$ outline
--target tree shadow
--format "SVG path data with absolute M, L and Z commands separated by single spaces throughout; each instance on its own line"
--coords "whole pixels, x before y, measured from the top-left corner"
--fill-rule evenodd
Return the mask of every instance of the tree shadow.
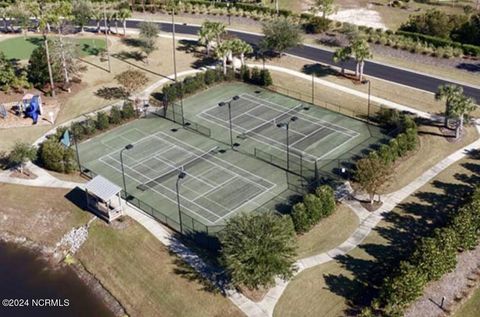
M 193 40 L 189 40 L 183 39 L 178 42 L 180 44 L 177 46 L 177 50 L 185 52 L 190 54 L 194 54 L 195 57 L 199 57 L 205 55 L 198 49 L 201 47 L 198 42 L 199 41 Z
M 480 63 L 476 64 L 466 63 L 461 63 L 457 65 L 456 66 L 457 69 L 465 70 L 469 72 L 480 72 Z
M 126 45 L 131 47 L 135 47 L 137 48 L 142 46 L 142 40 L 137 38 L 131 38 L 125 37 L 121 39 L 121 42 Z
M 469 172 L 455 173 L 453 177 L 456 183 L 437 180 L 431 181 L 432 189 L 427 191 L 421 191 L 414 194 L 414 198 L 400 204 L 392 211 L 384 214 L 383 222 L 372 230 L 373 235 L 378 235 L 378 241 L 373 238 L 375 242 L 364 242 L 357 247 L 361 251 L 357 257 L 349 254 L 337 256 L 335 260 L 346 270 L 352 274 L 351 278 L 334 274 L 324 275 L 325 281 L 329 291 L 345 298 L 348 304 L 347 313 L 355 315 L 361 308 L 369 304 L 376 295 L 385 278 L 393 273 L 401 261 L 409 257 L 414 250 L 415 242 L 419 238 L 432 235 L 435 228 L 444 226 L 461 206 L 467 202 L 476 185 L 480 184 L 480 162 L 466 162 L 459 165 Z M 479 151 L 473 151 L 468 154 L 469 159 L 480 160 Z
M 316 63 L 314 64 L 307 64 L 303 66 L 302 71 L 304 73 L 310 75 L 314 75 L 317 77 L 324 77 L 330 75 L 338 75 L 339 73 L 335 70 L 328 66 L 323 65 Z
M 204 56 L 203 57 L 198 59 L 193 62 L 192 61 L 191 67 L 195 69 L 199 69 L 205 67 L 213 65 L 218 62 L 218 60 L 212 57 Z
M 36 46 L 40 46 L 44 45 L 44 39 L 42 37 L 38 37 L 37 36 L 33 37 L 30 37 L 26 38 L 27 41 Z
M 113 54 L 112 55 L 112 56 L 125 61 L 125 60 L 132 59 L 139 62 L 144 62 L 144 56 L 141 52 L 137 51 L 121 51 L 121 52 Z

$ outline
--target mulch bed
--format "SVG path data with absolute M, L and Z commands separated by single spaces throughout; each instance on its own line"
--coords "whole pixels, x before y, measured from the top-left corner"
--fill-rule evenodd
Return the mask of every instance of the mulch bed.
M 371 205 L 370 201 L 361 201 L 360 204 L 366 209 L 371 212 L 373 212 L 380 208 L 383 204 L 383 202 L 379 201 L 374 201 L 373 205 L 372 203 Z
M 27 180 L 36 179 L 37 177 L 37 175 L 25 168 L 22 173 L 18 170 L 14 170 L 10 175 L 10 177 L 18 178 L 23 179 L 29 179 Z
M 461 130 L 458 138 L 455 137 L 456 133 L 455 129 L 452 129 L 444 127 L 439 127 L 440 132 L 443 134 L 447 142 L 452 143 L 458 143 L 462 141 L 463 139 L 467 134 L 467 130 L 465 129 L 463 129 Z

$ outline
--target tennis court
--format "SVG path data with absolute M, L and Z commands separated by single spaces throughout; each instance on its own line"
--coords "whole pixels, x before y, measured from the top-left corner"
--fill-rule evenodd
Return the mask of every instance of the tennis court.
M 80 144 L 80 157 L 83 167 L 95 173 L 100 174 L 123 187 L 122 180 L 122 156 L 127 191 L 139 204 L 142 209 L 152 209 L 163 214 L 157 217 L 167 216 L 171 226 L 178 227 L 179 220 L 177 201 L 177 180 L 180 204 L 184 225 L 193 230 L 202 230 L 202 226 L 223 225 L 226 218 L 238 212 L 248 212 L 254 210 L 277 195 L 286 188 L 285 174 L 273 167 L 252 158 L 245 157 L 212 140 L 182 128 L 166 120 L 157 117 L 137 120 Z M 134 147 L 129 150 L 123 150 L 128 143 Z M 185 173 L 184 178 L 178 179 L 181 172 Z
M 246 93 L 239 95 L 239 99 L 231 102 L 231 112 L 232 128 L 238 135 L 240 139 L 252 138 L 261 143 L 286 151 L 287 143 L 285 130 L 280 129 L 277 125 L 289 121 L 289 144 L 291 153 L 313 160 L 321 159 L 342 145 L 355 139 L 359 133 L 344 127 L 308 115 L 309 107 L 301 103 L 291 108 L 266 100 L 259 98 L 252 94 Z M 215 105 L 200 113 L 199 117 L 212 123 L 229 129 L 229 108 Z M 296 121 L 290 121 L 293 117 Z

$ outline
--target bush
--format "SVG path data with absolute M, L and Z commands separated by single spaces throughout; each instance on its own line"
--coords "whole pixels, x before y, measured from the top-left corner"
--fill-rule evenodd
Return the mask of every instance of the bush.
M 240 76 L 243 81 L 248 83 L 251 82 L 251 78 L 250 69 L 246 66 L 245 65 L 241 67 L 240 72 Z
M 318 223 L 320 220 L 322 216 L 322 202 L 317 195 L 313 194 L 308 194 L 304 196 L 304 200 L 303 202 L 306 208 L 309 220 L 310 225 L 312 226 Z
M 109 117 L 109 122 L 114 125 L 120 124 L 122 122 L 123 112 L 117 107 L 115 106 L 111 108 L 111 109 Z
M 83 125 L 84 135 L 88 136 L 93 135 L 96 131 L 96 125 L 94 120 L 90 118 L 84 121 L 83 120 Z
M 59 142 L 59 135 L 54 135 L 42 143 L 40 145 L 38 153 L 40 161 L 44 167 L 50 170 L 62 173 L 70 173 L 74 171 L 76 167 L 75 154 L 74 149 L 65 147 L 62 143 Z
M 121 114 L 121 119 L 126 120 L 128 120 L 134 118 L 136 115 L 136 113 L 132 103 L 130 102 L 125 102 L 122 107 Z M 112 110 L 113 112 L 113 107 Z
M 334 212 L 336 207 L 334 191 L 333 190 L 330 186 L 326 185 L 322 185 L 316 189 L 316 194 L 320 200 L 322 204 L 322 218 L 330 216 Z
M 23 173 L 23 168 L 25 164 L 29 161 L 35 161 L 37 154 L 37 149 L 33 146 L 27 143 L 21 142 L 16 142 L 12 150 L 8 156 L 8 165 L 15 167 L 20 167 L 20 169 Z
M 97 118 L 95 124 L 96 122 L 96 128 L 100 130 L 104 130 L 108 129 L 109 125 L 109 118 L 107 114 L 105 112 L 101 111 L 97 113 Z
M 260 71 L 259 82 L 258 84 L 261 86 L 267 87 L 273 84 L 273 81 L 270 73 L 269 70 L 265 69 L 264 69 Z
M 304 25 L 304 27 L 307 33 L 311 33 L 316 34 L 328 31 L 330 27 L 332 21 L 328 19 L 318 16 L 313 16 L 309 21 L 309 22 Z
M 293 207 L 291 215 L 295 230 L 298 233 L 303 233 L 307 231 L 311 228 L 310 221 L 305 204 L 303 203 L 298 203 L 293 206 Z

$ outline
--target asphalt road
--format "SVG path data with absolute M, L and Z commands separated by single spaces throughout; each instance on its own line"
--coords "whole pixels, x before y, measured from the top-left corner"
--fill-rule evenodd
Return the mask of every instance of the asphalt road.
M 449 81 L 417 73 L 367 61 L 365 64 L 365 75 L 374 77 L 435 93 L 441 84 L 450 83 Z M 332 64 L 332 52 L 317 48 L 302 45 L 287 51 L 287 53 L 300 57 L 309 59 L 324 64 Z M 262 36 L 236 31 L 229 31 L 229 33 L 234 35 L 239 38 L 254 45 L 258 44 Z M 188 25 L 176 24 L 176 33 L 196 35 L 200 27 Z M 480 104 L 480 89 L 468 86 L 463 86 L 465 94 L 473 98 Z M 172 31 L 172 25 L 169 23 L 158 23 L 161 31 L 171 33 Z M 127 28 L 138 28 L 139 21 L 127 21 Z M 350 62 L 346 64 L 346 68 L 350 70 L 354 70 L 355 66 L 354 62 Z M 480 85 L 480 79 L 475 83 L 471 85 Z

